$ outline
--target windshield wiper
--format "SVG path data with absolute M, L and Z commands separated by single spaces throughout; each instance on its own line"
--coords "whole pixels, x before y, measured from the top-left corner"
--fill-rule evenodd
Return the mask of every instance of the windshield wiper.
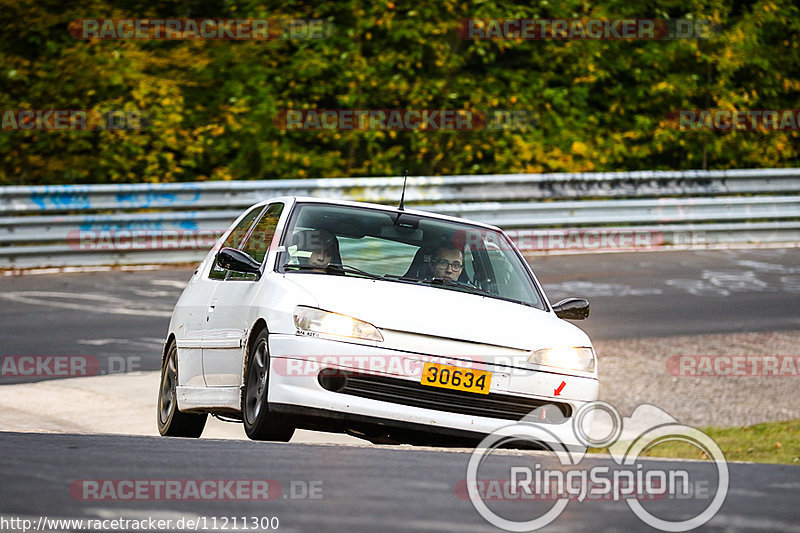
M 382 279 L 382 276 L 365 271 L 352 266 L 340 264 L 331 263 L 326 266 L 326 272 L 330 274 L 341 273 L 358 274 L 367 277 L 371 279 Z
M 328 274 L 355 274 L 367 277 L 373 279 L 382 279 L 381 276 L 367 272 L 351 266 L 331 263 L 325 266 L 303 265 L 287 263 L 283 265 L 284 269 L 302 270 L 315 271 L 320 273 L 324 272 Z
M 427 278 L 421 281 L 432 285 L 439 285 L 462 288 L 467 290 L 470 292 L 474 292 L 495 297 L 496 295 L 488 291 L 478 287 L 470 283 L 455 280 L 451 280 L 447 278 L 437 278 Z
M 417 283 L 421 283 L 423 281 L 415 277 L 388 274 L 384 274 L 383 277 L 385 279 L 397 280 Z
M 430 285 L 439 285 L 447 287 L 466 289 L 463 291 L 475 294 L 485 295 L 492 298 L 528 306 L 528 307 L 539 308 L 531 303 L 501 296 L 466 282 L 456 281 L 450 280 L 446 278 L 427 278 L 421 281 L 423 283 L 427 283 Z
M 305 265 L 285 263 L 282 267 L 285 271 L 286 269 L 299 270 L 309 270 L 321 272 L 323 268 L 311 265 Z

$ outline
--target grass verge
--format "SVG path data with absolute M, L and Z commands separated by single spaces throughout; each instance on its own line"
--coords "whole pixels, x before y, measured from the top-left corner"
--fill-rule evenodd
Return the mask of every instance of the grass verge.
M 713 427 L 702 428 L 701 430 L 714 440 L 721 449 L 728 461 L 740 461 L 762 463 L 789 464 L 800 465 L 800 420 L 783 422 L 764 423 L 746 427 L 729 427 L 725 428 Z M 666 442 L 653 447 L 644 455 L 652 457 L 703 459 L 708 459 L 698 448 L 681 442 Z M 608 453 L 608 448 L 590 448 L 589 452 Z

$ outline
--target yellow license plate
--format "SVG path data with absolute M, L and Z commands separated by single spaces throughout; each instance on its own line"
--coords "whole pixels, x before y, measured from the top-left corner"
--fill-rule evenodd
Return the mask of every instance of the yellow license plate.
M 432 363 L 425 363 L 420 381 L 420 383 L 424 385 L 442 388 L 466 391 L 482 394 L 489 394 L 492 372 Z

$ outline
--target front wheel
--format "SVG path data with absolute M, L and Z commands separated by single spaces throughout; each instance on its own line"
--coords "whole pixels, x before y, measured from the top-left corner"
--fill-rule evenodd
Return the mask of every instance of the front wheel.
M 197 414 L 183 413 L 178 410 L 176 389 L 178 381 L 177 350 L 175 342 L 171 340 L 162 363 L 161 376 L 158 399 L 158 427 L 160 434 L 164 436 L 198 438 L 202 434 L 207 418 L 207 414 Z
M 263 440 L 288 442 L 294 434 L 294 428 L 285 416 L 269 412 L 268 404 L 269 371 L 270 361 L 267 340 L 268 336 L 266 330 L 262 330 L 256 337 L 249 348 L 247 360 L 244 371 L 244 388 L 242 396 L 242 415 L 245 431 L 248 437 L 253 440 Z

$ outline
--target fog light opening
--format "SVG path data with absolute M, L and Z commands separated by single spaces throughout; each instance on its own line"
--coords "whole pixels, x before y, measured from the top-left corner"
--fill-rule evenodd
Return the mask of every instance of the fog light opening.
M 336 369 L 327 368 L 320 371 L 318 375 L 318 383 L 325 389 L 334 392 L 340 392 L 346 386 L 347 378 L 342 372 Z

